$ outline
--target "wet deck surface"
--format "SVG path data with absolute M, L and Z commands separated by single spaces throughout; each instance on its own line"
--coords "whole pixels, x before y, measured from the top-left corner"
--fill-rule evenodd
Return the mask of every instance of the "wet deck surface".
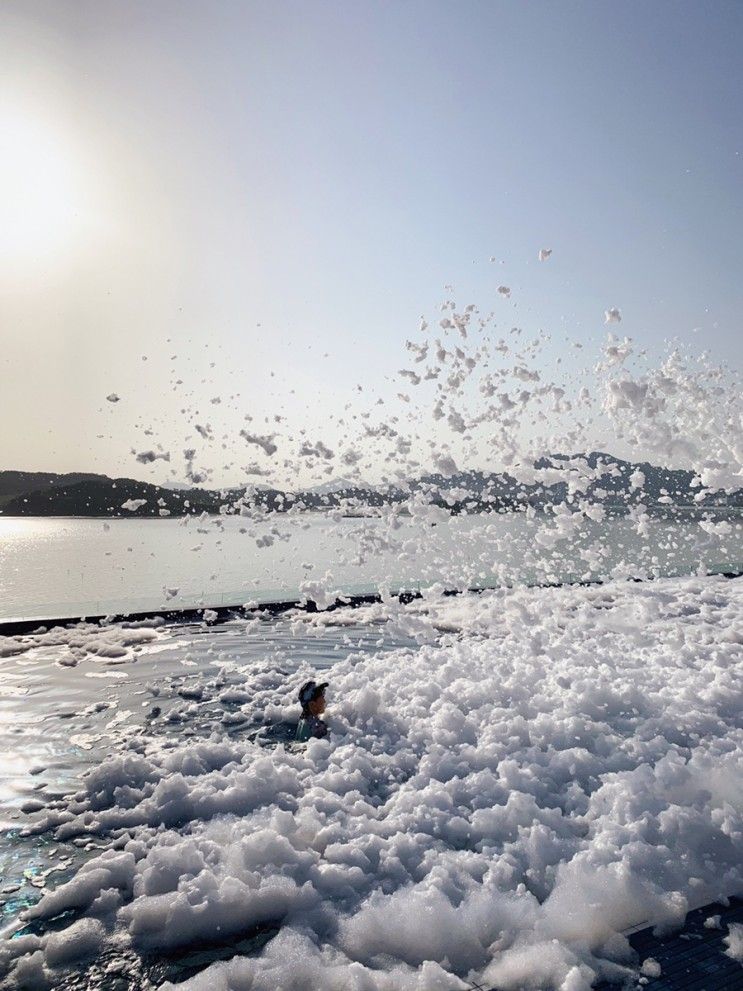
M 641 962 L 651 958 L 660 965 L 660 976 L 647 976 L 636 987 L 645 991 L 743 991 L 743 964 L 726 955 L 727 945 L 723 940 L 728 936 L 730 923 L 743 924 L 743 898 L 731 899 L 728 908 L 718 904 L 708 905 L 689 913 L 683 929 L 664 937 L 653 936 L 652 927 L 637 932 L 628 938 Z M 616 991 L 616 985 L 600 984 L 594 991 Z M 719 915 L 719 922 L 713 929 L 704 925 L 707 920 L 713 920 Z
M 743 898 L 731 898 L 728 907 L 714 903 L 688 913 L 683 929 L 663 937 L 655 936 L 651 927 L 640 930 L 629 936 L 629 942 L 638 955 L 638 967 L 646 961 L 655 961 L 661 972 L 655 976 L 649 975 L 657 969 L 646 965 L 646 974 L 638 973 L 638 980 L 625 986 L 624 991 L 717 991 L 743 991 L 743 963 L 727 955 L 728 945 L 724 940 L 728 936 L 730 923 L 743 924 Z M 620 985 L 603 982 L 594 987 L 594 991 L 619 991 Z M 470 991 L 500 991 L 500 989 L 473 984 Z

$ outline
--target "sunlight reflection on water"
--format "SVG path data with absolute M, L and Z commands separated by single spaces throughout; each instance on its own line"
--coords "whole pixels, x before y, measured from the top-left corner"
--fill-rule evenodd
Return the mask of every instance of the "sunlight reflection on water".
M 452 517 L 446 524 L 424 530 L 406 521 L 392 535 L 395 545 L 358 558 L 359 533 L 390 540 L 390 534 L 379 520 L 346 519 L 332 523 L 320 514 L 308 513 L 278 521 L 289 539 L 261 548 L 245 534 L 239 517 L 216 517 L 209 520 L 196 541 L 196 520 L 187 526 L 174 519 L 120 519 L 107 522 L 98 519 L 0 518 L 0 619 L 72 617 L 198 606 L 236 605 L 247 600 L 278 601 L 299 597 L 301 582 L 331 572 L 331 586 L 353 594 L 375 591 L 381 586 L 412 588 L 439 580 L 452 586 L 602 578 L 612 569 L 620 569 L 616 577 L 679 574 L 737 569 L 743 562 L 743 541 L 738 514 L 730 514 L 737 524 L 727 540 L 704 532 L 696 520 L 680 523 L 653 518 L 644 537 L 639 537 L 630 521 L 622 518 L 587 524 L 579 536 L 552 548 L 534 540 L 538 529 L 520 513 Z M 598 537 L 607 556 L 592 566 L 581 553 Z M 165 586 L 179 589 L 174 598 L 165 597 Z M 415 543 L 415 553 L 405 553 L 406 542 Z M 255 525 L 268 531 L 275 520 Z

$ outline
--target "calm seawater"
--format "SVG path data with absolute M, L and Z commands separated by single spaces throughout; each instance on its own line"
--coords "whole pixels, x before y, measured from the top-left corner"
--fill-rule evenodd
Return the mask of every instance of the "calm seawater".
M 0 518 L 0 619 L 76 617 L 181 607 L 227 605 L 298 597 L 304 581 L 353 594 L 384 588 L 412 588 L 438 581 L 454 586 L 676 574 L 739 569 L 743 566 L 743 528 L 739 514 L 727 514 L 726 534 L 709 534 L 695 518 L 683 523 L 653 518 L 640 536 L 627 518 L 615 518 L 583 527 L 579 536 L 556 541 L 548 519 L 527 520 L 523 514 L 453 517 L 435 526 L 405 520 L 394 530 L 381 519 L 343 519 L 332 521 L 319 513 L 280 518 L 253 524 L 236 517 L 211 517 L 205 520 L 147 519 Z

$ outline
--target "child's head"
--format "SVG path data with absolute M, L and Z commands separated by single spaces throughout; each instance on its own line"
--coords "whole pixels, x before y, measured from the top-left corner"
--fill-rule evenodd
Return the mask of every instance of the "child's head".
M 298 696 L 302 709 L 303 715 L 321 716 L 325 709 L 325 689 L 329 686 L 327 682 L 317 684 L 314 680 L 310 680 L 303 685 L 300 690 Z

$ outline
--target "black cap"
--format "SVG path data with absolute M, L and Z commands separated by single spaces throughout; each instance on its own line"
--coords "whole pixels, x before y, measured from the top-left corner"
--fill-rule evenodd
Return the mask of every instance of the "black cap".
M 301 705 L 305 706 L 319 697 L 322 696 L 329 683 L 325 682 L 318 684 L 314 680 L 310 680 L 301 686 L 298 694 L 298 698 Z

